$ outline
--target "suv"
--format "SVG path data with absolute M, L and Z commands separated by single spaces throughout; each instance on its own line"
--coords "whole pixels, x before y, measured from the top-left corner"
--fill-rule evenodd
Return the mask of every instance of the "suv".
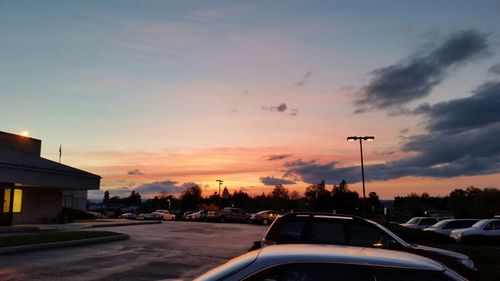
M 450 268 L 464 275 L 471 276 L 477 271 L 471 259 L 467 256 L 454 252 L 441 249 L 411 244 L 406 242 L 395 234 L 378 223 L 355 216 L 343 215 L 337 215 L 325 213 L 289 213 L 277 218 L 269 228 L 262 242 L 263 246 L 277 244 L 322 244 L 345 245 L 390 249 L 418 254 L 441 262 Z
M 242 209 L 238 208 L 231 207 L 227 207 L 218 212 L 219 213 L 213 212 L 209 212 L 208 217 L 209 220 L 212 220 L 220 222 L 232 221 L 235 222 L 247 222 L 249 218 L 249 217 Z

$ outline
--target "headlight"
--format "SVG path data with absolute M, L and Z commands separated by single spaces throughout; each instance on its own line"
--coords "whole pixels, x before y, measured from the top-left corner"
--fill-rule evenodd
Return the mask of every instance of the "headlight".
M 470 259 L 459 259 L 458 261 L 466 267 L 470 269 L 475 269 L 473 261 Z

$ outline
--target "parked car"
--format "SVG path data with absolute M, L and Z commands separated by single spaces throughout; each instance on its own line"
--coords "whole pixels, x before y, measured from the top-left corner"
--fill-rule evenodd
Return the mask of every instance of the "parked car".
M 149 213 L 139 213 L 141 214 L 137 215 L 136 219 L 139 220 L 149 220 L 153 218 L 151 214 Z
M 249 220 L 250 223 L 267 225 L 271 223 L 278 217 L 280 213 L 277 211 L 267 210 L 256 213 L 252 214 L 251 213 Z
M 93 216 L 96 219 L 106 219 L 109 218 L 105 215 L 101 213 L 97 212 L 87 211 L 86 213 Z
M 439 218 L 435 217 L 415 217 L 404 223 L 400 224 L 401 226 L 413 229 L 423 229 L 431 226 L 439 222 L 440 220 Z
M 423 229 L 425 231 L 430 231 L 448 236 L 449 236 L 452 230 L 467 228 L 471 227 L 474 224 L 480 220 L 478 219 L 447 219 L 439 222 L 427 228 Z
M 382 280 L 404 280 L 408 281 L 427 280 L 436 280 L 465 281 L 466 279 L 443 265 L 430 259 L 416 255 L 389 250 L 354 247 L 344 247 L 329 245 L 302 245 L 278 245 L 267 247 L 258 251 L 253 251 L 231 260 L 224 264 L 215 268 L 195 279 L 195 281 L 226 281 L 241 280 L 245 281 L 276 280 L 298 280 L 303 281 L 330 280 L 347 281 Z
M 269 228 L 262 241 L 263 246 L 278 244 L 296 244 L 300 243 L 313 244 L 323 244 L 346 245 L 377 248 L 382 248 L 417 254 L 433 259 L 462 274 L 468 276 L 474 275 L 477 270 L 473 262 L 468 256 L 458 253 L 437 248 L 411 244 L 406 242 L 395 234 L 378 223 L 355 216 L 318 213 L 289 213 L 277 218 Z
M 190 216 L 193 212 L 194 214 L 194 211 L 187 211 L 183 213 L 182 218 L 182 219 L 186 220 L 190 220 Z
M 121 214 L 118 218 L 127 219 L 136 219 L 136 214 L 132 213 L 123 213 L 125 214 Z
M 167 220 L 175 220 L 175 216 L 174 214 L 170 214 L 168 210 L 157 210 L 151 213 L 152 219 Z
M 208 211 L 204 210 L 200 210 L 200 211 L 195 212 L 189 215 L 189 220 L 196 221 L 207 221 L 208 215 Z
M 484 219 L 479 221 L 473 225 L 469 228 L 455 230 L 451 231 L 450 236 L 451 237 L 460 242 L 464 237 L 473 235 L 488 236 L 500 236 L 500 219 Z
M 247 222 L 249 218 L 249 215 L 245 213 L 242 209 L 238 208 L 231 207 L 227 207 L 218 212 L 208 212 L 207 219 L 212 221 L 225 222 Z

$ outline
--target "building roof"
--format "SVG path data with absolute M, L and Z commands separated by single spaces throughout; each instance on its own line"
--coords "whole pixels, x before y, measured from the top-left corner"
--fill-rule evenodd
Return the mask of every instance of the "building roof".
M 100 181 L 101 177 L 97 175 L 65 165 L 41 157 L 28 151 L 16 149 L 14 146 L 0 142 L 0 182 L 14 183 L 21 186 L 37 186 L 51 188 L 61 188 L 67 190 L 80 190 L 99 189 Z

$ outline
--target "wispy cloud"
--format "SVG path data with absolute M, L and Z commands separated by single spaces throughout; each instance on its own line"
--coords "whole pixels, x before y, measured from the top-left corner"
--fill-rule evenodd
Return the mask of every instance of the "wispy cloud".
M 129 175 L 141 175 L 145 174 L 143 173 L 138 169 L 134 169 L 129 171 L 126 173 Z
M 309 79 L 313 72 L 312 70 L 311 70 L 304 74 L 304 75 L 301 80 L 295 83 L 296 86 L 299 87 L 304 86 Z
M 362 113 L 370 109 L 383 109 L 402 105 L 423 97 L 429 95 L 433 88 L 444 80 L 448 75 L 448 71 L 452 68 L 456 68 L 474 60 L 483 55 L 487 54 L 488 47 L 487 36 L 474 30 L 466 30 L 454 34 L 440 45 L 426 53 L 417 57 L 411 56 L 400 63 L 377 69 L 372 72 L 373 77 L 369 84 L 362 89 L 360 98 L 354 102 L 360 108 L 354 113 Z
M 283 112 L 287 110 L 287 105 L 284 103 L 282 103 L 277 106 L 262 106 L 262 109 L 265 110 L 277 112 Z
M 282 160 L 290 157 L 291 156 L 293 155 L 291 154 L 274 154 L 269 156 L 268 156 L 267 160 L 269 161 Z
M 500 75 L 500 63 L 498 63 L 489 68 L 488 72 L 491 74 Z

